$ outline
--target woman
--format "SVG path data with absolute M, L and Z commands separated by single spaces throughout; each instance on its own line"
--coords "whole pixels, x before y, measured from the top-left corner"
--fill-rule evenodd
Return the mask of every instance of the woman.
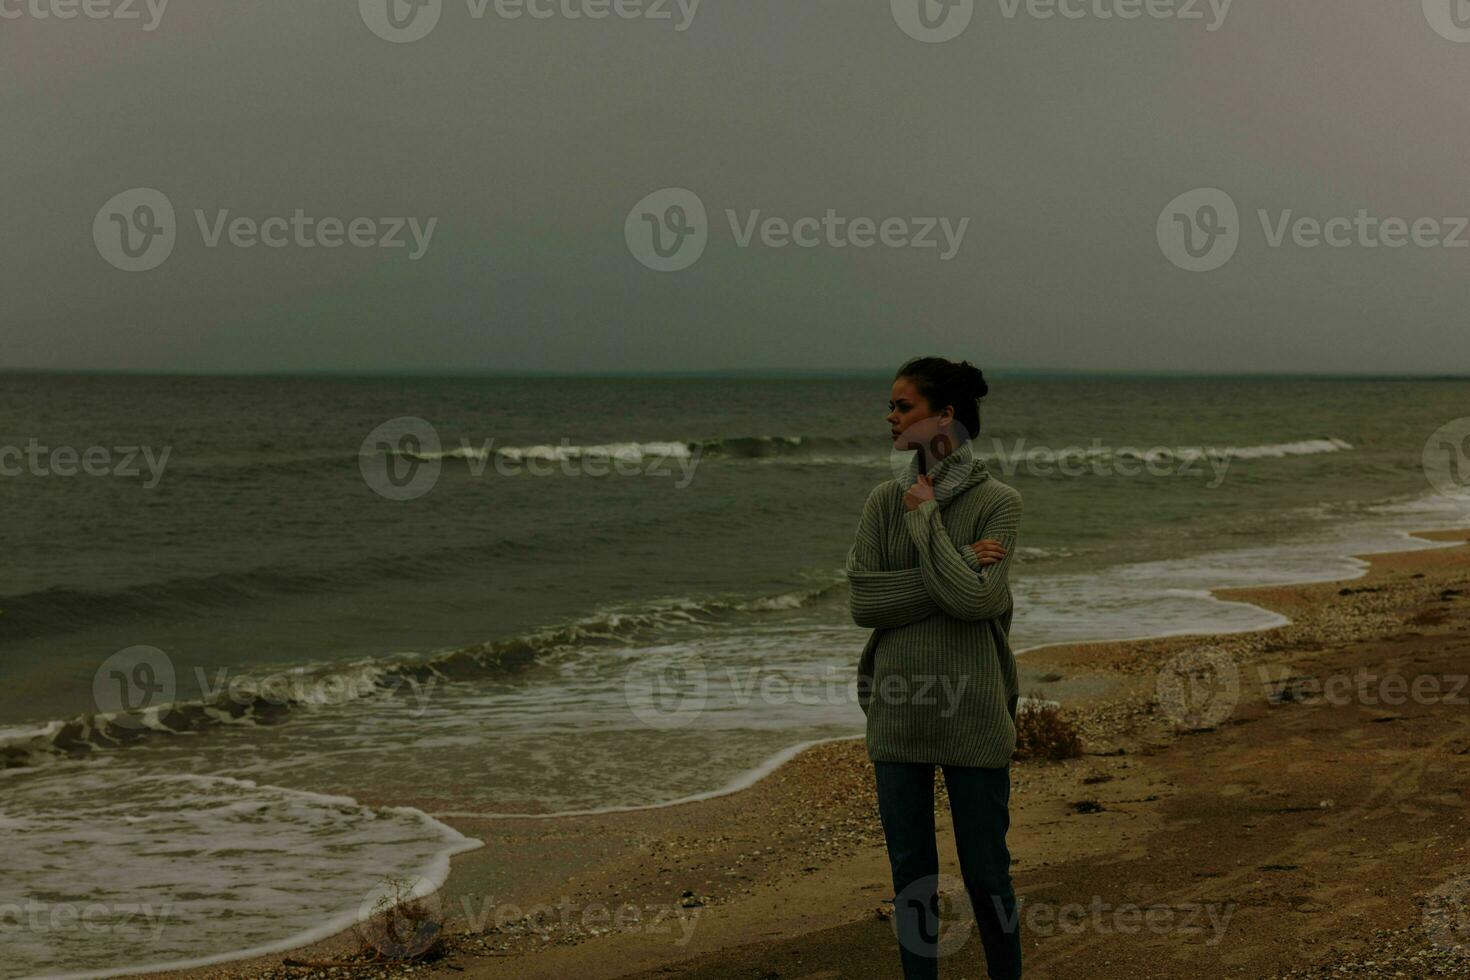
M 928 356 L 907 361 L 893 381 L 888 420 L 896 451 L 912 452 L 904 477 L 879 484 L 868 496 L 846 565 L 852 617 L 858 625 L 873 628 L 859 665 L 858 697 L 867 719 L 866 745 L 875 768 L 877 795 L 895 887 L 894 917 L 905 978 L 933 978 L 938 976 L 938 958 L 966 936 L 938 937 L 938 866 L 934 818 L 934 768 L 941 765 L 948 792 L 962 877 L 973 908 L 992 980 L 1020 977 L 1020 940 L 1005 837 L 1008 827 L 1009 765 L 1016 739 L 1015 718 L 1018 696 L 1015 663 L 1008 641 L 1013 606 L 1007 578 L 1021 511 L 1020 493 L 990 475 L 970 441 L 979 429 L 979 401 L 989 390 L 981 371 L 969 363 Z

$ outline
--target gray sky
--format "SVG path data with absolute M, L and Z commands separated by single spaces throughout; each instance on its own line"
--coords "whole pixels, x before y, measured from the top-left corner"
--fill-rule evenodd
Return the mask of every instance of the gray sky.
M 915 353 L 939 352 L 995 367 L 1406 372 L 1464 371 L 1470 363 L 1470 232 L 1451 219 L 1469 215 L 1470 50 L 1413 0 L 1235 0 L 1221 22 L 1216 0 L 1131 0 L 1137 19 L 1101 18 L 1130 0 L 1068 0 L 1082 17 L 1036 17 L 1010 0 L 976 0 L 968 28 L 943 44 L 910 38 L 886 0 L 701 0 L 691 20 L 669 0 L 670 19 L 570 19 L 556 10 L 597 0 L 545 0 L 552 18 L 473 16 L 477 0 L 447 0 L 427 37 L 403 44 L 379 38 L 353 1 L 292 4 L 173 0 L 150 32 L 146 0 L 130 0 L 139 20 L 38 17 L 59 0 L 0 0 L 0 52 L 6 233 L 1 239 L 0 368 L 217 370 L 657 370 L 888 367 Z M 739 241 L 726 214 L 857 219 L 970 219 L 952 257 L 937 225 L 938 247 L 837 245 L 821 231 L 810 248 Z M 227 233 L 209 248 L 195 211 L 209 224 L 238 217 L 374 218 L 373 241 L 393 230 L 377 218 L 436 219 L 420 258 L 407 227 L 403 247 L 236 247 Z M 643 197 L 669 186 L 692 190 L 707 210 L 707 248 L 689 268 L 661 273 L 639 263 L 625 238 L 625 219 Z M 1196 188 L 1221 188 L 1239 209 L 1234 256 L 1211 272 L 1187 272 L 1168 259 L 1157 228 L 1170 200 Z M 96 243 L 94 221 L 116 233 L 137 215 L 103 205 L 132 187 L 159 190 L 176 211 L 174 250 L 148 272 L 114 269 Z M 1340 247 L 1272 244 L 1257 212 L 1280 217 L 1437 219 L 1419 237 L 1462 245 L 1390 247 L 1339 224 Z M 1149 16 L 1155 10 L 1191 5 L 1201 19 Z M 907 221 L 891 239 L 922 233 L 927 221 Z

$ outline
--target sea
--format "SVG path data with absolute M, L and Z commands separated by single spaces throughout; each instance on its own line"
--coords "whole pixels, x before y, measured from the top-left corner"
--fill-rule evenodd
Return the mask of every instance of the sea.
M 219 377 L 17 374 L 0 376 L 0 822 L 7 845 L 0 890 L 0 976 L 89 976 L 206 963 L 292 947 L 352 925 L 389 879 L 440 885 L 453 855 L 481 845 L 445 822 L 461 815 L 536 817 L 663 806 L 745 787 L 809 743 L 862 735 L 854 672 L 867 632 L 849 621 L 842 567 L 867 492 L 904 471 L 888 440 L 889 377 Z M 1408 532 L 1470 525 L 1470 381 L 1451 379 L 1059 375 L 993 375 L 975 446 L 991 475 L 1022 492 L 1023 514 L 1011 578 L 1017 654 L 1058 642 L 1265 629 L 1284 620 L 1257 606 L 1212 598 L 1213 587 L 1353 578 L 1366 566 L 1352 555 L 1440 546 Z

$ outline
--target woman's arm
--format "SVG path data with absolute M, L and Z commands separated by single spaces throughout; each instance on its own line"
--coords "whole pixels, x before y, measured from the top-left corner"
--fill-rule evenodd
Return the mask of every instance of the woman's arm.
M 996 618 L 1011 606 L 1008 574 L 1021 512 L 1021 495 L 1012 488 L 986 519 L 980 533 L 981 539 L 999 539 L 1006 547 L 1001 561 L 976 569 L 977 561 L 968 561 L 956 550 L 942 522 L 938 505 L 931 499 L 904 514 L 903 520 L 920 553 L 923 582 L 935 602 L 945 613 L 961 620 L 974 621 Z
M 849 607 L 854 622 L 859 626 L 871 628 L 894 628 L 927 618 L 940 611 L 931 597 L 919 568 L 891 571 L 881 570 L 883 562 L 883 527 L 882 494 L 892 489 L 881 484 L 870 493 L 865 503 L 853 546 L 847 555 L 845 570 L 849 586 Z

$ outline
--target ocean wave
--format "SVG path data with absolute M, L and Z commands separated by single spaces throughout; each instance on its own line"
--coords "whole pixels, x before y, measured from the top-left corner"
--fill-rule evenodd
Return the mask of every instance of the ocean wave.
M 461 462 L 478 473 L 491 464 L 522 465 L 528 461 L 551 462 L 602 460 L 639 464 L 659 460 L 673 461 L 714 459 L 729 462 L 787 463 L 810 466 L 880 466 L 889 462 L 892 451 L 885 438 L 872 436 L 778 435 L 774 434 L 693 439 L 625 440 L 582 444 L 569 442 L 496 445 L 494 439 L 463 439 L 432 452 L 398 449 L 389 451 L 395 456 L 427 462 Z M 1256 459 L 1292 457 L 1353 450 L 1351 443 L 1336 437 L 1324 436 L 1287 442 L 1238 446 L 1112 446 L 1069 444 L 1064 446 L 1030 445 L 1024 435 L 1010 434 L 1010 445 L 996 434 L 977 438 L 980 457 L 988 462 L 1003 461 L 1035 452 L 1081 456 L 1087 459 L 1183 459 L 1216 458 Z M 173 464 L 198 478 L 233 482 L 256 470 L 311 470 L 319 467 L 357 465 L 363 457 L 361 450 L 353 453 L 319 452 L 245 459 L 177 459 Z
M 172 620 L 211 615 L 220 610 L 265 601 L 349 591 L 384 579 L 405 580 L 432 580 L 454 571 L 456 560 L 482 562 L 490 558 L 526 559 L 545 546 L 511 538 L 488 542 L 473 541 L 452 549 L 388 555 L 372 563 L 352 561 L 314 569 L 292 564 L 266 565 L 244 570 L 193 576 L 177 576 L 111 590 L 53 587 L 32 592 L 0 596 L 0 642 L 73 632 L 101 624 L 139 617 L 166 617 Z
M 716 459 L 804 465 L 880 466 L 888 464 L 893 453 L 885 440 L 862 436 L 765 435 L 682 441 L 620 442 L 580 445 L 567 443 L 496 447 L 467 445 L 432 453 L 401 452 L 403 456 L 427 460 L 464 460 L 483 464 L 496 458 L 518 464 L 527 460 L 570 461 L 595 458 L 639 462 L 655 459 Z M 1340 438 L 1328 436 L 1286 442 L 1237 446 L 1080 446 L 1026 446 L 1025 437 L 1016 438 L 1009 449 L 1000 437 L 978 438 L 979 458 L 988 462 L 1004 461 L 1033 452 L 1077 455 L 1087 459 L 1188 460 L 1211 458 L 1258 459 L 1293 457 L 1354 450 L 1355 446 Z
M 261 568 L 247 571 L 192 577 L 183 576 L 110 591 L 55 587 L 29 593 L 0 597 L 0 640 L 5 640 L 65 632 L 124 617 L 146 615 L 187 615 L 191 610 L 200 612 L 270 595 L 276 596 L 317 592 L 330 585 L 327 575 L 282 569 Z
M 662 634 L 669 629 L 711 627 L 738 615 L 757 615 L 799 609 L 822 601 L 844 586 L 840 578 L 807 589 L 748 599 L 700 599 L 671 597 L 624 609 L 606 609 L 574 621 L 437 654 L 278 670 L 266 675 L 243 674 L 214 697 L 173 702 L 141 710 L 86 714 L 29 727 L 0 729 L 0 770 L 32 767 L 50 760 L 81 757 L 100 749 L 114 749 L 161 737 L 195 734 L 227 725 L 275 725 L 286 721 L 293 711 L 390 695 L 405 683 L 415 684 L 463 681 L 513 675 L 541 664 L 560 654 L 573 654 L 601 646 L 625 645 Z
M 990 439 L 992 453 L 980 452 L 980 458 L 987 461 L 1025 458 L 1033 454 L 1052 456 L 1078 456 L 1090 460 L 1125 459 L 1148 460 L 1167 459 L 1190 460 L 1205 458 L 1263 459 L 1351 451 L 1356 447 L 1337 437 L 1322 437 L 1291 442 L 1240 446 L 1140 446 L 1122 445 L 1118 446 L 1073 444 L 1064 446 L 1039 445 L 1029 446 L 1024 438 L 1017 439 L 1009 449 L 998 439 Z
M 564 438 L 559 441 L 500 445 L 495 438 L 446 438 L 441 447 L 433 451 L 407 449 L 309 450 L 264 453 L 257 455 L 176 455 L 170 462 L 172 471 L 189 473 L 192 479 L 229 484 L 248 482 L 262 472 L 298 472 L 304 475 L 323 470 L 356 468 L 364 459 L 385 452 L 400 458 L 431 462 L 464 464 L 478 474 L 486 466 L 497 463 L 515 466 L 530 461 L 551 462 L 598 460 L 632 462 L 720 459 L 728 462 L 789 460 L 803 463 L 871 465 L 886 458 L 887 445 L 881 436 L 758 435 L 680 439 L 618 440 L 582 444 Z
M 738 460 L 789 457 L 794 458 L 866 447 L 871 454 L 860 458 L 878 458 L 872 454 L 882 450 L 884 443 L 865 436 L 839 437 L 799 435 L 761 435 L 693 440 L 624 441 L 575 445 L 565 440 L 559 445 L 543 444 L 495 446 L 490 439 L 477 446 L 464 440 L 455 448 L 426 453 L 409 450 L 395 451 L 396 455 L 428 461 L 449 459 L 483 461 L 498 458 L 513 462 L 533 459 L 555 461 L 596 458 L 641 461 L 649 459 L 690 459 L 708 457 Z M 826 456 L 834 460 L 851 458 L 843 456 Z
M 561 461 L 597 458 L 636 461 L 657 458 L 685 459 L 694 456 L 695 445 L 683 442 L 629 442 L 584 445 L 563 444 L 559 445 L 540 444 L 498 447 L 463 444 L 456 448 L 434 452 L 396 451 L 395 455 L 424 461 L 447 460 L 485 461 L 495 458 L 516 462 L 531 460 Z
M 1031 546 L 1023 546 L 1017 549 L 1015 557 L 1021 563 L 1031 563 L 1063 559 L 1074 556 L 1074 552 L 1065 548 L 1046 548 Z
M 1230 447 L 1222 451 L 1239 458 L 1278 458 L 1288 456 L 1309 455 L 1354 450 L 1353 446 L 1344 440 L 1333 437 L 1327 437 L 1286 443 L 1241 447 Z

